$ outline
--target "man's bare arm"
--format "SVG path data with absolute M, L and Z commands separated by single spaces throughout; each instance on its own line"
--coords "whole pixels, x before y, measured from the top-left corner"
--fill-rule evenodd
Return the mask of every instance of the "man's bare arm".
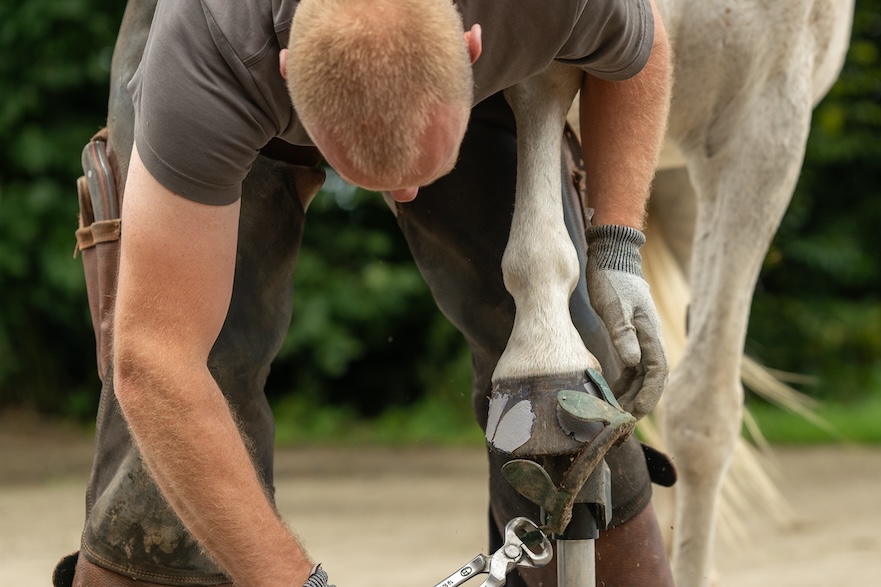
M 667 382 L 669 363 L 663 343 L 660 322 L 647 284 L 642 277 L 639 249 L 646 239 L 642 232 L 650 186 L 654 173 L 666 124 L 669 104 L 671 80 L 670 52 L 666 32 L 655 3 L 651 0 L 655 24 L 653 47 L 647 63 L 640 73 L 627 81 L 611 82 L 585 75 L 581 91 L 580 122 L 585 158 L 589 201 L 595 212 L 587 233 L 588 251 L 586 278 L 591 303 L 606 326 L 623 368 L 621 376 L 612 384 L 621 406 L 640 419 L 655 406 Z
M 167 190 L 148 173 L 135 149 L 132 155 L 123 212 L 123 234 L 115 320 L 114 349 L 115 390 L 121 407 L 145 461 L 161 490 L 191 533 L 239 585 L 285 587 L 304 585 L 312 565 L 304 551 L 279 519 L 264 491 L 224 397 L 207 368 L 207 357 L 218 335 L 228 311 L 234 272 L 240 203 L 214 207 L 189 201 Z
M 666 31 L 655 3 L 651 0 L 654 17 L 655 36 L 651 56 L 642 71 L 633 78 L 623 81 L 608 81 L 586 75 L 581 89 L 580 114 L 581 136 L 584 150 L 590 206 L 595 210 L 593 224 L 619 224 L 643 230 L 646 204 L 666 125 L 671 87 L 670 51 Z

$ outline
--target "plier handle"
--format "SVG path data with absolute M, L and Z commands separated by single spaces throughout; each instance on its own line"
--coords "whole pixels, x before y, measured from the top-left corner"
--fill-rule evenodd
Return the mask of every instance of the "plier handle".
M 528 519 L 523 517 L 517 517 L 508 522 L 505 527 L 505 543 L 491 556 L 480 554 L 441 582 L 437 583 L 434 587 L 457 587 L 479 574 L 489 573 L 486 579 L 480 587 L 502 587 L 506 581 L 506 575 L 517 566 L 529 568 L 539 568 L 545 566 L 553 557 L 553 549 L 548 539 L 541 529 Z

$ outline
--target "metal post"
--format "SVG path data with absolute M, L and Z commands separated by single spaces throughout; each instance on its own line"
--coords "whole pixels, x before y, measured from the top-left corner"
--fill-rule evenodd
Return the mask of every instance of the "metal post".
M 595 554 L 595 541 L 599 534 L 593 510 L 588 504 L 575 504 L 571 522 L 562 535 L 556 537 L 557 581 L 558 587 L 595 587 L 596 583 Z

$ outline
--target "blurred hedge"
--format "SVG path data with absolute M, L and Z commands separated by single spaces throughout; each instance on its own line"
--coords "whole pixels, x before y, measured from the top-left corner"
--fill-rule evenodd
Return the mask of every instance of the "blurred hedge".
M 843 73 L 815 113 L 804 168 L 794 197 L 767 257 L 753 303 L 747 347 L 769 366 L 816 376 L 820 384 L 805 391 L 824 398 L 853 399 L 870 394 L 881 394 L 881 245 L 879 239 L 881 224 L 881 0 L 858 0 L 851 46 Z
M 0 3 L 0 297 L 0 404 L 23 404 L 54 412 L 93 411 L 96 385 L 94 349 L 81 266 L 72 259 L 76 221 L 75 178 L 82 174 L 78 158 L 86 141 L 103 123 L 106 110 L 110 56 L 123 5 L 93 0 L 32 0 Z
M 104 122 L 110 55 L 124 5 L 96 0 L 33 0 L 0 4 L 0 302 L 0 406 L 18 406 L 88 418 L 94 413 L 98 390 L 92 336 L 80 263 L 71 259 L 76 221 L 75 179 L 80 174 L 79 157 L 82 146 Z M 881 166 L 881 0 L 858 0 L 854 40 L 843 76 L 816 114 L 802 181 L 766 262 L 754 306 L 747 348 L 771 366 L 821 376 L 823 383 L 815 393 L 846 397 L 881 391 L 881 327 L 878 228 L 881 223 L 879 192 Z M 269 381 L 269 394 L 278 397 L 294 391 L 315 401 L 330 401 L 369 416 L 385 407 L 406 405 L 428 394 L 449 394 L 466 409 L 468 357 L 460 338 L 435 309 L 388 211 L 378 196 L 331 183 L 312 206 L 295 288 L 295 320 Z

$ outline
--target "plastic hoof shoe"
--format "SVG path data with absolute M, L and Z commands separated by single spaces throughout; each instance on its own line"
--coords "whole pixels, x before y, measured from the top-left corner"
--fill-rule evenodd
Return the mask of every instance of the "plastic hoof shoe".
M 536 461 L 519 458 L 506 463 L 502 468 L 503 475 L 519 493 L 545 510 L 548 529 L 558 534 L 563 533 L 571 518 L 573 505 L 589 476 L 602 461 L 609 449 L 627 439 L 635 427 L 636 418 L 621 409 L 601 375 L 589 369 L 576 389 L 558 389 L 553 394 L 546 378 L 541 384 L 523 385 L 514 392 L 501 390 L 497 384 L 493 396 L 499 402 L 494 413 L 492 402 L 487 430 L 487 438 L 492 448 L 520 457 L 533 459 L 569 455 L 570 463 L 558 485 L 553 481 L 547 470 Z

